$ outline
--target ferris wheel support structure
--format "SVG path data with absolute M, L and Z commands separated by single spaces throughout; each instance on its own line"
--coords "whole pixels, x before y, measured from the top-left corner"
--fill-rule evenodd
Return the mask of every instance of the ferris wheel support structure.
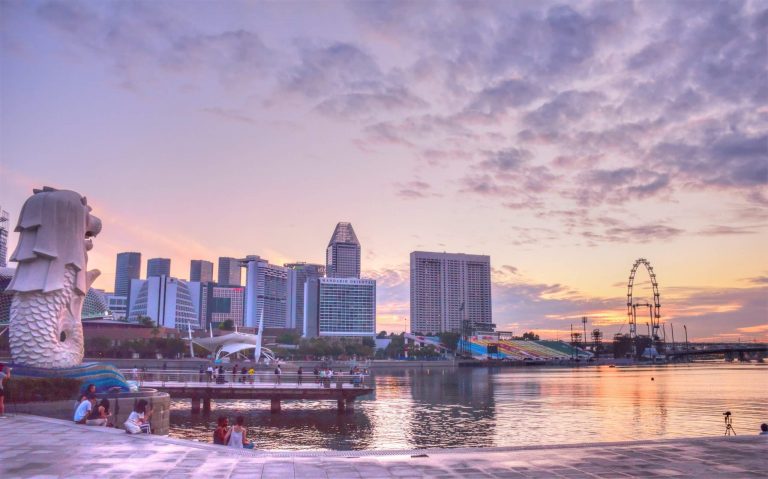
M 650 329 L 649 333 L 652 347 L 656 345 L 659 341 L 659 335 L 661 310 L 659 289 L 655 273 L 649 261 L 643 258 L 636 260 L 631 270 L 628 283 L 627 296 L 627 312 L 630 329 L 630 338 L 633 356 L 637 358 L 637 306 L 647 306 L 649 309 L 650 323 Z M 633 288 L 636 275 L 638 269 L 643 264 L 649 275 L 652 287 L 653 295 L 652 303 L 635 303 L 633 297 Z

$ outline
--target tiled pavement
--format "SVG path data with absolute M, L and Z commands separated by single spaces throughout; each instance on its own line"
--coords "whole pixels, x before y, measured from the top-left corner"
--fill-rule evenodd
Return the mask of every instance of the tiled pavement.
M 432 477 L 437 478 L 576 478 L 661 477 L 690 478 L 768 478 L 768 436 L 721 437 L 542 447 L 420 450 L 414 451 L 306 452 L 261 452 L 229 450 L 223 447 L 155 436 L 129 436 L 120 430 L 81 426 L 64 421 L 33 416 L 19 415 L 0 419 L 0 478 L 30 477 L 169 478 L 202 477 L 208 479 L 241 478 L 282 479 L 359 478 L 363 479 Z

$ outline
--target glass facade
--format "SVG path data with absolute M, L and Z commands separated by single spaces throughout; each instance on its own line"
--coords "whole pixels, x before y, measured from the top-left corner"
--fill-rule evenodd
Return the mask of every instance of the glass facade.
M 117 254 L 114 294 L 118 296 L 128 296 L 130 288 L 131 280 L 139 279 L 141 271 L 141 253 L 135 252 L 126 252 Z
M 376 332 L 376 281 L 367 279 L 337 278 L 320 278 L 319 283 L 318 324 L 320 336 L 374 336 Z
M 190 271 L 189 280 L 195 282 L 207 283 L 213 281 L 213 262 L 202 260 L 191 260 L 190 267 Z
M 152 277 L 166 276 L 170 276 L 171 260 L 168 258 L 152 258 L 147 261 L 147 278 Z
M 361 270 L 361 246 L 350 223 L 341 222 L 337 224 L 326 251 L 326 273 L 328 277 L 349 278 L 359 278 Z
M 304 331 L 304 313 L 305 307 L 304 303 L 305 293 L 305 285 L 308 280 L 316 279 L 324 277 L 326 269 L 324 265 L 301 263 L 290 263 L 283 266 L 296 272 L 293 278 L 294 284 L 289 290 L 294 292 L 296 300 L 292 302 L 293 306 L 293 311 L 291 311 L 292 322 L 292 327 L 300 331 Z
M 220 257 L 218 264 L 218 284 L 224 286 L 241 286 L 241 260 L 233 257 Z

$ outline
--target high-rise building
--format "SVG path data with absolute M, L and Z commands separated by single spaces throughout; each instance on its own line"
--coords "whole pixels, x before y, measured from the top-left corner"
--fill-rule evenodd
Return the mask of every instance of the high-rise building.
M 152 258 L 147 260 L 147 278 L 153 277 L 164 276 L 170 276 L 171 262 L 170 258 Z
M 231 257 L 220 257 L 218 264 L 218 284 L 224 286 L 241 286 L 241 266 L 242 260 Z
M 246 308 L 245 327 L 258 327 L 259 321 L 263 311 L 264 328 L 290 328 L 291 301 L 296 298 L 289 290 L 289 284 L 293 283 L 294 270 L 276 265 L 269 264 L 268 260 L 255 256 L 248 256 L 245 261 L 247 265 L 246 292 L 245 304 Z
M 167 276 L 151 276 L 144 280 L 132 280 L 130 299 L 130 321 L 138 321 L 139 316 L 149 316 L 157 326 L 186 330 L 190 327 L 196 329 L 200 328 L 200 302 L 201 296 L 200 283 L 183 281 Z
M 1 208 L 0 209 L 0 267 L 4 268 L 7 267 L 7 250 L 8 240 L 10 228 L 10 220 L 9 213 Z
M 240 286 L 222 286 L 212 282 L 202 284 L 201 299 L 201 309 L 202 327 L 208 328 L 212 325 L 215 329 L 219 324 L 231 319 L 233 325 L 243 326 L 244 318 L 244 288 Z
M 310 264 L 302 262 L 284 264 L 285 267 L 295 272 L 290 278 L 290 283 L 288 287 L 291 297 L 289 314 L 290 318 L 288 327 L 302 332 L 304 328 L 304 286 L 308 280 L 321 278 L 325 276 L 325 266 L 318 264 Z
M 490 257 L 486 255 L 479 255 L 427 252 L 416 251 L 410 254 L 410 289 L 411 331 L 425 333 L 460 332 L 463 319 L 475 323 L 492 323 L 491 298 Z
M 191 260 L 190 267 L 190 273 L 189 277 L 190 281 L 205 283 L 212 282 L 213 280 L 213 263 L 205 260 Z
M 305 313 L 304 336 L 309 337 L 325 336 L 334 337 L 373 337 L 376 333 L 376 281 L 369 279 L 347 278 L 320 278 L 308 280 L 305 285 Z
M 326 273 L 328 277 L 337 278 L 360 278 L 361 266 L 361 247 L 351 224 L 346 222 L 340 222 L 336 226 L 333 234 L 328 244 L 326 252 Z
M 128 297 L 130 288 L 131 281 L 140 278 L 141 268 L 141 253 L 135 252 L 125 252 L 117 254 L 114 293 L 117 296 Z

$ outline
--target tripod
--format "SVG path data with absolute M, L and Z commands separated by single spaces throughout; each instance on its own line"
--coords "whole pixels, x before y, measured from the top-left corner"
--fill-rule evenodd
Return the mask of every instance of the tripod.
M 736 436 L 735 430 L 732 426 L 732 420 L 731 413 L 729 412 L 724 414 L 724 420 L 726 427 L 724 435 L 726 436 L 730 436 L 731 435 Z

